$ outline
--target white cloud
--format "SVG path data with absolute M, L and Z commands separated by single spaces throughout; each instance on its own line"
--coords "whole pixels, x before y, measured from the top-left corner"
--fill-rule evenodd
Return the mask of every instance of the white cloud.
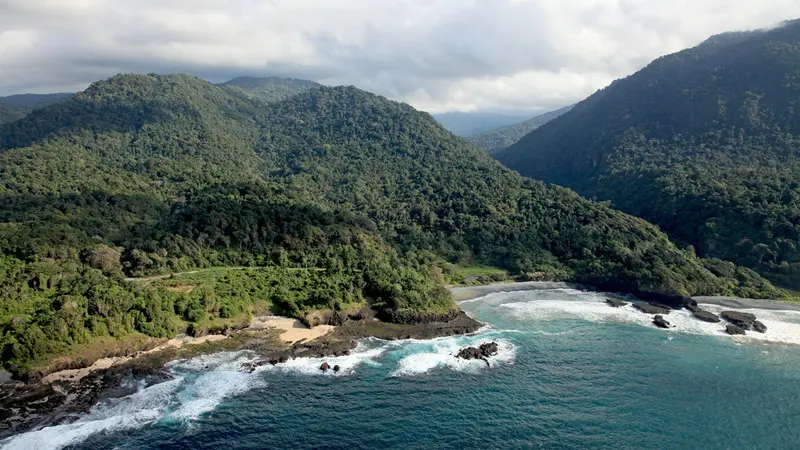
M 274 74 L 309 78 L 331 84 L 352 84 L 430 111 L 554 108 L 581 99 L 615 79 L 630 74 L 656 57 L 699 43 L 710 35 L 726 31 L 764 27 L 800 15 L 800 2 L 793 0 L 371 0 L 101 0 L 1 0 L 0 9 L 0 94 L 76 89 L 117 72 L 188 72 L 218 81 L 242 74 Z

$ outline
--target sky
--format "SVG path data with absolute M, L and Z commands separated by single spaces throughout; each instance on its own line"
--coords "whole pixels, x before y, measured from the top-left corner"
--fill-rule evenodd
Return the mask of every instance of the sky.
M 715 33 L 768 27 L 788 19 L 800 17 L 800 2 L 794 0 L 135 0 L 0 0 L 0 95 L 76 91 L 97 80 L 122 72 L 189 73 L 217 83 L 241 75 L 274 75 L 310 79 L 331 85 L 349 84 L 434 113 L 453 111 L 502 111 L 549 110 L 579 101 L 614 80 L 631 74 L 659 56 L 696 45 Z

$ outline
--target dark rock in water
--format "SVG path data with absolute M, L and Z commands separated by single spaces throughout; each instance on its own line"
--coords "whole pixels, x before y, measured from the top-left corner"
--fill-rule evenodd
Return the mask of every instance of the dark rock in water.
M 756 318 L 753 314 L 734 311 L 723 311 L 721 314 L 722 317 L 732 324 L 736 326 L 745 330 L 749 330 L 753 324 Z
M 338 373 L 340 370 L 340 366 L 338 365 L 334 365 L 333 369 L 331 369 L 335 372 L 333 373 Z
M 764 333 L 767 331 L 767 327 L 761 322 L 757 320 L 755 320 L 752 325 L 753 330 L 754 330 L 760 333 Z
M 242 369 L 243 372 L 252 373 L 259 367 L 263 365 L 264 365 L 265 361 L 261 360 L 256 361 L 243 364 Z
M 606 301 L 609 305 L 616 308 L 625 306 L 629 303 L 617 299 L 611 298 L 607 298 Z
M 462 349 L 458 352 L 456 356 L 460 358 L 468 360 L 473 359 L 477 359 L 481 357 L 481 353 L 479 349 L 474 347 L 467 347 Z
M 735 325 L 730 324 L 726 326 L 726 332 L 730 335 L 745 335 L 745 330 Z
M 325 362 L 320 366 L 319 370 L 320 370 L 324 373 L 328 371 L 331 367 L 330 366 L 327 362 Z
M 634 302 L 633 306 L 643 312 L 649 314 L 660 314 L 665 315 L 670 313 L 670 309 L 643 302 Z
M 686 309 L 694 313 L 695 312 L 702 311 L 696 304 L 694 305 L 686 305 Z
M 456 356 L 457 358 L 461 358 L 466 360 L 477 359 L 484 360 L 489 367 L 489 362 L 488 358 L 497 354 L 499 350 L 498 345 L 495 341 L 490 343 L 483 343 L 478 348 L 474 347 L 467 347 L 460 350 Z
M 691 305 L 697 305 L 696 301 L 689 297 L 650 290 L 636 290 L 629 293 L 643 300 L 665 306 L 670 308 L 679 309 Z M 617 291 L 629 291 L 623 287 L 620 289 L 608 289 L 612 286 L 604 286 L 604 290 Z
M 670 328 L 670 323 L 664 319 L 662 315 L 656 315 L 653 320 L 653 323 L 660 328 Z
M 480 349 L 481 354 L 487 357 L 497 355 L 498 351 L 499 351 L 497 342 L 492 342 L 490 343 L 484 343 L 479 346 L 479 351 Z
M 719 317 L 712 313 L 698 308 L 694 311 L 692 311 L 693 316 L 703 321 L 711 323 L 717 323 L 721 321 Z

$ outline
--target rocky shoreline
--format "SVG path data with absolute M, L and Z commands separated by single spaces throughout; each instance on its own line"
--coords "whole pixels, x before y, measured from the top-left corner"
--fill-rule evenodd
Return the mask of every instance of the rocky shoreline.
M 338 324 L 325 334 L 314 339 L 288 343 L 280 338 L 282 330 L 244 328 L 230 332 L 226 339 L 212 340 L 199 345 L 180 347 L 167 347 L 157 352 L 147 352 L 101 370 L 94 370 L 75 380 L 57 379 L 49 383 L 42 382 L 40 377 L 27 383 L 11 381 L 4 384 L 0 390 L 0 430 L 0 440 L 16 434 L 48 426 L 69 423 L 90 410 L 100 399 L 121 397 L 132 394 L 143 386 L 150 386 L 171 379 L 172 375 L 166 367 L 169 362 L 215 352 L 250 350 L 259 357 L 243 370 L 254 371 L 258 366 L 283 364 L 290 359 L 308 357 L 332 357 L 346 355 L 357 345 L 359 339 L 370 337 L 388 340 L 411 339 L 430 339 L 447 336 L 468 334 L 476 331 L 483 325 L 459 310 L 442 321 L 443 317 L 432 317 L 426 322 L 422 319 L 403 324 L 385 322 L 378 319 L 378 313 L 369 308 L 364 308 L 355 315 L 343 315 L 337 318 Z M 336 367 L 328 367 L 334 372 Z
M 304 324 L 318 330 L 325 329 L 310 339 L 281 339 L 281 330 L 270 328 L 261 318 L 258 326 L 237 327 L 226 330 L 225 339 L 209 339 L 199 345 L 171 347 L 143 352 L 101 370 L 91 370 L 74 380 L 56 377 L 49 383 L 39 382 L 44 377 L 34 377 L 27 383 L 4 380 L 0 393 L 0 439 L 41 427 L 69 423 L 92 408 L 100 399 L 127 396 L 141 388 L 169 380 L 173 376 L 166 367 L 169 362 L 215 352 L 249 350 L 259 356 L 242 370 L 253 371 L 263 365 L 278 365 L 295 358 L 316 357 L 333 357 L 347 355 L 356 347 L 359 339 L 373 337 L 386 340 L 412 339 L 430 339 L 447 336 L 468 334 L 476 331 L 483 325 L 459 310 L 443 316 L 394 315 L 368 308 L 350 314 L 330 312 L 310 315 L 301 319 Z M 726 321 L 725 331 L 732 335 L 742 335 L 748 332 L 766 332 L 766 327 L 752 314 L 726 310 L 718 315 L 699 308 L 697 301 L 738 308 L 789 309 L 800 310 L 800 305 L 770 301 L 726 298 L 712 298 L 682 299 L 674 305 L 663 302 L 638 300 L 609 296 L 606 303 L 616 308 L 630 305 L 653 318 L 654 325 L 661 328 L 671 328 L 668 318 L 671 310 L 685 308 L 698 320 L 715 323 Z M 521 282 L 478 286 L 463 286 L 450 288 L 457 301 L 468 301 L 491 293 L 546 289 L 590 289 L 585 286 L 569 283 L 543 282 Z M 490 357 L 497 353 L 496 344 L 489 342 L 477 347 L 466 347 L 453 357 L 467 359 L 480 359 L 489 364 Z M 319 370 L 337 372 L 337 367 L 323 364 Z M 284 318 L 270 318 L 277 320 L 293 320 Z

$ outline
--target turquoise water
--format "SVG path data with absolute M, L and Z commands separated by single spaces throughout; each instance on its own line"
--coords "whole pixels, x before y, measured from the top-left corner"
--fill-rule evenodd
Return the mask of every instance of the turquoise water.
M 174 380 L 144 389 L 125 399 L 106 402 L 75 423 L 25 434 L 4 442 L 6 448 L 144 449 L 295 448 L 589 448 L 792 449 L 800 444 L 800 312 L 756 312 L 769 329 L 766 335 L 734 338 L 722 334 L 723 325 L 699 322 L 680 311 L 666 317 L 677 326 L 668 332 L 649 325 L 650 317 L 628 307 L 617 310 L 605 305 L 601 294 L 558 289 L 496 294 L 462 304 L 462 308 L 489 325 L 475 336 L 400 342 L 366 341 L 349 357 L 326 359 L 345 368 L 339 375 L 321 374 L 317 369 L 322 360 L 296 360 L 281 368 L 266 367 L 250 375 L 237 370 L 251 356 L 246 353 L 224 353 L 173 364 Z M 452 356 L 461 346 L 495 340 L 502 350 L 489 369 L 482 361 L 463 362 Z

